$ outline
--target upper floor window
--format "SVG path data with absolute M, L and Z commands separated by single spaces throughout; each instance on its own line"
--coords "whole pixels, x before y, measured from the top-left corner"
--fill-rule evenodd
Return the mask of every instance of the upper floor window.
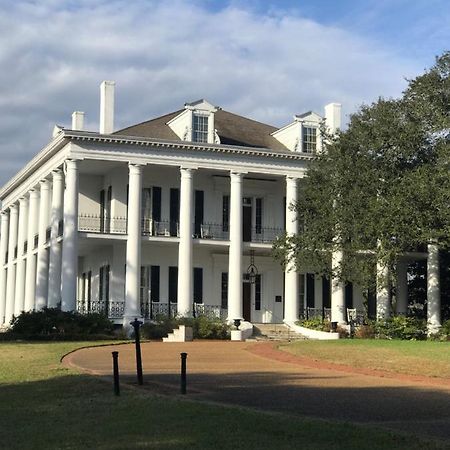
M 303 127 L 303 142 L 302 151 L 306 153 L 313 153 L 316 151 L 317 145 L 317 129 L 314 127 Z
M 195 114 L 193 116 L 193 142 L 208 142 L 208 116 Z

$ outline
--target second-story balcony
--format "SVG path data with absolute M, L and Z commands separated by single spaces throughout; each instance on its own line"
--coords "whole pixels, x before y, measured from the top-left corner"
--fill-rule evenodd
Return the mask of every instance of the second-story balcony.
M 80 214 L 78 220 L 78 230 L 81 232 L 101 234 L 123 235 L 127 235 L 127 219 L 124 217 L 105 217 L 98 215 Z M 157 221 L 150 218 L 144 218 L 141 222 L 141 228 L 142 236 L 163 238 L 170 237 L 179 237 L 179 223 L 168 220 L 163 220 Z M 196 239 L 229 241 L 229 232 L 228 225 L 213 223 L 193 224 L 193 238 Z M 244 229 L 243 238 L 244 242 L 265 243 L 271 243 L 284 232 L 282 228 L 258 227 L 247 230 Z

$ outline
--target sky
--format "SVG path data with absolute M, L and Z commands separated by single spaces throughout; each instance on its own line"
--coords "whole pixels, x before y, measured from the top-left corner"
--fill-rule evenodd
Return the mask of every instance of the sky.
M 343 103 L 344 121 L 363 104 L 369 104 L 379 97 L 398 97 L 406 86 L 406 79 L 415 77 L 433 65 L 436 56 L 450 48 L 450 3 L 445 0 L 183 0 L 0 0 L 0 185 L 4 184 L 49 142 L 54 124 L 70 128 L 72 111 L 86 112 L 86 129 L 97 132 L 99 115 L 99 86 L 102 80 L 114 80 L 116 84 L 115 128 L 119 129 L 179 109 L 186 103 L 202 98 L 229 111 L 280 127 L 289 123 L 294 115 L 310 110 L 323 114 L 324 105 L 331 102 Z

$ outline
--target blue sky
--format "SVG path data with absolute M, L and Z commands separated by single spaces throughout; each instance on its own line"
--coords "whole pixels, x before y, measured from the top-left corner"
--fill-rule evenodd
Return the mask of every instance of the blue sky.
M 399 96 L 406 85 L 405 78 L 417 76 L 434 63 L 435 56 L 448 49 L 450 41 L 450 2 L 441 0 L 338 0 L 332 1 L 249 0 L 0 0 L 0 158 L 0 184 L 6 182 L 50 140 L 54 124 L 70 127 L 70 114 L 75 110 L 86 111 L 88 130 L 98 130 L 99 84 L 103 79 L 116 80 L 116 129 L 179 109 L 186 102 L 204 98 L 225 109 L 278 126 L 286 125 L 295 115 L 311 109 L 322 114 L 324 104 L 334 101 L 341 102 L 346 118 L 363 103 L 371 103 L 380 96 L 391 97 Z

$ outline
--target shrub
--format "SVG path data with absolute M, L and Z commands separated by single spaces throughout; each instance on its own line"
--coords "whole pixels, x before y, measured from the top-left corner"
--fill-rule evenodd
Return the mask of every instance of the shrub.
M 11 322 L 11 327 L 6 334 L 15 337 L 23 339 L 62 339 L 67 340 L 85 338 L 96 336 L 104 338 L 114 336 L 114 327 L 112 322 L 103 315 L 94 313 L 83 315 L 76 312 L 65 312 L 55 308 L 44 308 L 43 310 L 37 311 L 23 312 L 18 316 L 13 318 Z
M 388 319 L 380 320 L 373 322 L 373 326 L 375 331 L 375 335 L 377 338 L 390 339 L 417 340 L 422 340 L 427 338 L 427 326 L 425 320 L 412 317 L 397 316 Z
M 371 324 L 366 324 L 356 327 L 354 336 L 355 338 L 364 339 L 373 339 L 375 336 L 375 329 L 373 325 Z
M 331 331 L 331 322 L 328 320 L 322 320 L 322 318 L 318 317 L 317 318 L 305 319 L 300 320 L 296 322 L 297 325 L 314 330 L 327 332 Z
M 166 336 L 180 325 L 185 325 L 193 328 L 193 337 L 196 339 L 227 339 L 229 336 L 230 326 L 222 320 L 201 315 L 196 318 L 175 318 L 159 317 L 153 322 L 144 324 L 141 328 L 141 333 L 144 338 L 151 339 L 160 339 Z

